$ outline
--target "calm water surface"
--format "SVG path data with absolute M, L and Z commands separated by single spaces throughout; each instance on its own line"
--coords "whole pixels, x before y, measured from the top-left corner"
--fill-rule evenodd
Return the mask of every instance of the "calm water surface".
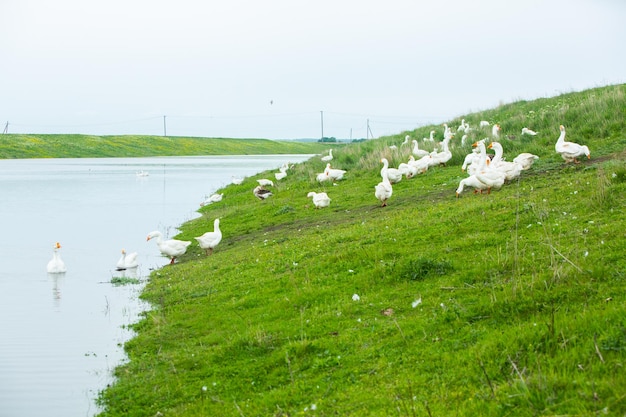
M 147 308 L 138 298 L 142 285 L 113 286 L 110 278 L 124 274 L 114 270 L 122 248 L 139 253 L 139 266 L 134 275 L 144 281 L 152 269 L 163 266 L 168 260 L 161 256 L 154 242 L 146 242 L 146 235 L 153 230 L 160 230 L 166 237 L 173 237 L 181 223 L 198 216 L 199 203 L 216 190 L 230 183 L 232 176 L 250 176 L 265 170 L 277 168 L 286 162 L 296 163 L 308 159 L 311 155 L 280 155 L 276 156 L 240 156 L 222 157 L 0 160 L 0 222 L 3 235 L 0 241 L 2 265 L 0 272 L 0 416 L 64 416 L 91 416 L 99 411 L 94 401 L 99 391 L 112 381 L 112 369 L 126 358 L 121 345 L 133 335 L 124 326 L 137 321 L 138 315 Z M 46 266 L 52 255 L 52 245 L 58 241 L 62 246 L 60 253 L 67 267 L 66 274 L 47 274 Z M 136 171 L 148 171 L 149 177 L 137 177 Z

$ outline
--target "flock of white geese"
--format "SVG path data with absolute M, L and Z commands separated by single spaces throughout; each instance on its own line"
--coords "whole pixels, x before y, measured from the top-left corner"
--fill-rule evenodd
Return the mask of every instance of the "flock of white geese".
M 466 156 L 461 168 L 468 173 L 467 177 L 461 180 L 456 191 L 457 198 L 467 188 L 473 188 L 474 193 L 490 193 L 492 189 L 498 189 L 520 176 L 521 172 L 530 169 L 539 156 L 529 153 L 520 153 L 510 162 L 505 160 L 503 147 L 499 140 L 501 128 L 497 123 L 491 129 L 491 141 L 487 145 L 488 137 L 474 143 L 472 152 Z M 374 187 L 374 194 L 384 208 L 393 193 L 393 185 L 401 181 L 403 177 L 409 179 L 425 172 L 431 167 L 444 166 L 452 157 L 450 142 L 454 136 L 452 130 L 445 123 L 441 149 L 430 152 L 420 149 L 417 139 L 411 141 L 411 154 L 407 163 L 402 163 L 396 168 L 390 167 L 387 158 L 380 159 L 383 166 L 380 171 L 382 181 Z M 579 163 L 578 158 L 585 157 L 590 158 L 590 152 L 587 146 L 565 140 L 565 127 L 560 125 L 560 134 L 555 145 L 555 152 L 560 154 L 566 163 Z M 184 254 L 192 242 L 173 239 L 164 239 L 161 232 L 153 231 L 147 235 L 147 241 L 154 239 L 161 253 L 170 258 L 170 264 L 174 263 L 176 258 Z M 214 219 L 214 230 L 195 237 L 201 249 L 209 256 L 221 241 L 220 218 Z M 343 178 L 347 171 L 330 167 L 333 157 L 331 149 L 328 154 L 320 158 L 327 163 L 324 171 L 316 176 L 318 183 L 329 181 L 334 184 Z M 65 273 L 67 269 L 59 253 L 61 246 L 58 241 L 53 247 L 53 256 L 47 266 L 47 271 L 52 274 Z M 122 249 L 122 255 L 116 265 L 118 271 L 136 268 L 138 264 L 136 251 L 128 254 Z M 258 186 L 254 188 L 253 194 L 261 200 L 269 198 L 274 193 L 266 187 L 274 187 L 274 181 L 267 179 L 258 179 Z M 307 198 L 311 198 L 316 209 L 329 207 L 331 200 L 327 193 L 311 191 L 307 194 Z M 274 176 L 277 181 L 285 178 L 290 167 L 287 162 L 281 166 Z M 461 143 L 464 143 L 471 128 L 463 120 L 456 132 L 464 132 Z M 211 204 L 222 200 L 224 193 L 211 195 L 201 205 Z M 537 132 L 525 127 L 521 134 L 535 136 Z M 422 140 L 434 142 L 435 131 L 431 131 L 429 137 Z M 410 138 L 408 134 L 400 147 L 409 145 Z M 240 184 L 244 179 L 233 177 L 233 184 Z M 487 155 L 487 148 L 495 150 L 495 155 Z M 489 126 L 488 122 L 482 121 L 479 128 Z M 396 145 L 391 145 L 390 149 L 398 149 Z
M 524 152 L 519 154 L 511 161 L 505 161 L 503 145 L 499 142 L 501 129 L 500 124 L 494 124 L 491 129 L 491 138 L 487 137 L 472 144 L 473 151 L 465 157 L 461 170 L 468 172 L 468 176 L 461 180 L 456 191 L 457 198 L 467 188 L 473 188 L 474 193 L 490 193 L 492 189 L 500 189 L 504 184 L 509 183 L 519 177 L 522 171 L 528 170 L 539 157 L 531 153 Z M 383 207 L 387 205 L 388 199 L 392 196 L 394 184 L 400 181 L 404 177 L 408 179 L 425 172 L 430 168 L 436 166 L 445 166 L 452 156 L 450 149 L 450 140 L 455 136 L 448 125 L 444 124 L 443 140 L 441 144 L 441 150 L 436 149 L 430 153 L 419 148 L 418 140 L 411 140 L 412 146 L 411 154 L 407 163 L 402 163 L 396 168 L 391 168 L 387 159 L 380 159 L 383 166 L 380 173 L 382 181 L 375 186 L 375 195 Z M 590 159 L 590 152 L 588 146 L 565 141 L 565 127 L 560 125 L 560 135 L 555 145 L 555 151 L 568 163 L 572 162 L 579 163 L 578 158 L 585 156 Z M 463 146 L 472 129 L 463 119 L 456 132 L 463 132 L 461 143 Z M 522 135 L 535 136 L 539 133 L 525 127 L 521 131 Z M 407 135 L 400 147 L 409 145 L 410 136 Z M 424 138 L 422 142 L 431 141 L 435 132 L 431 130 L 429 138 Z M 486 121 L 482 121 L 479 125 L 481 129 L 491 125 Z M 487 155 L 487 149 L 493 149 L 496 155 Z M 390 149 L 398 149 L 393 144 Z

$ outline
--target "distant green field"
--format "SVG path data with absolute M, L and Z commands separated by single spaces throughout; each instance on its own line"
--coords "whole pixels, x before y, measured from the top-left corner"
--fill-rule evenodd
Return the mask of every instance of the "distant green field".
M 0 134 L 0 159 L 43 158 L 123 157 L 176 156 L 220 155 L 279 154 L 295 154 L 320 153 L 333 145 L 314 142 L 277 141 L 263 139 L 237 139 L 215 138 L 144 136 L 131 135 L 113 136 L 97 136 L 74 134 Z

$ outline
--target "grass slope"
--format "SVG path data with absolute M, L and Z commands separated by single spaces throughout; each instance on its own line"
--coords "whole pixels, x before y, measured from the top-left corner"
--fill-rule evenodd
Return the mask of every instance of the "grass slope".
M 316 142 L 275 141 L 264 139 L 233 139 L 186 137 L 140 136 L 131 135 L 115 136 L 102 136 L 51 134 L 0 134 L 0 159 L 29 158 L 72 158 L 95 157 L 135 157 L 168 156 L 219 155 L 278 154 L 294 154 L 319 153 L 328 149 L 329 145 Z
M 318 184 L 314 177 L 325 166 L 317 157 L 290 170 L 289 176 L 276 185 L 274 197 L 261 202 L 251 194 L 256 178 L 272 175 L 264 173 L 223 189 L 224 201 L 202 208 L 202 217 L 183 224 L 179 238 L 190 240 L 212 228 L 213 218 L 220 217 L 224 239 L 209 258 L 194 243 L 180 263 L 154 272 L 142 295 L 154 305 L 134 327 L 138 335 L 124 345 L 130 360 L 115 370 L 117 381 L 101 393 L 102 416 L 262 416 L 331 415 L 466 416 L 625 415 L 626 411 L 626 322 L 625 307 L 626 261 L 624 257 L 626 177 L 626 85 L 618 85 L 533 101 L 515 103 L 463 117 L 475 128 L 482 119 L 501 124 L 504 133 L 517 138 L 500 140 L 510 161 L 520 151 L 534 152 L 541 158 L 518 180 L 486 196 L 465 192 L 457 199 L 454 191 L 464 175 L 459 168 L 468 148 L 461 148 L 457 136 L 451 163 L 394 185 L 394 194 L 384 209 L 374 197 L 374 185 L 379 182 L 380 157 L 386 156 L 394 167 L 408 158 L 408 150 L 390 151 L 389 144 L 399 144 L 407 133 L 422 139 L 434 128 L 441 138 L 441 126 L 432 126 L 335 150 L 334 165 L 347 170 L 346 179 L 335 186 Z M 592 159 L 567 166 L 553 150 L 562 123 L 567 127 L 567 139 L 589 145 Z M 330 208 L 315 210 L 306 193 L 326 190 L 332 199 Z M 533 138 L 518 135 L 524 125 L 541 133 Z M 471 139 L 488 136 L 477 129 Z

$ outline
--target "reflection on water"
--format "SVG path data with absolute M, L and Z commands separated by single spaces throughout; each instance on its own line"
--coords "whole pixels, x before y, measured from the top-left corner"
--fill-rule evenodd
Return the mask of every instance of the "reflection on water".
M 98 412 L 94 402 L 98 392 L 111 382 L 111 372 L 124 358 L 122 346 L 133 335 L 128 328 L 147 307 L 138 297 L 150 270 L 167 264 L 154 243 L 145 241 L 148 231 L 161 230 L 167 238 L 176 235 L 176 226 L 197 216 L 198 204 L 216 190 L 230 183 L 232 176 L 250 176 L 264 170 L 277 168 L 287 161 L 300 162 L 310 156 L 279 156 L 18 160 L 0 160 L 0 215 L 3 237 L 0 242 L 3 263 L 0 273 L 0 416 L 90 416 Z M 52 247 L 58 241 L 62 246 L 62 257 L 68 272 L 48 275 L 46 266 L 52 256 Z M 139 266 L 133 270 L 116 271 L 121 249 L 139 253 Z M 140 280 L 140 284 L 112 285 L 111 280 L 116 277 Z M 138 177 L 137 172 L 149 173 Z

